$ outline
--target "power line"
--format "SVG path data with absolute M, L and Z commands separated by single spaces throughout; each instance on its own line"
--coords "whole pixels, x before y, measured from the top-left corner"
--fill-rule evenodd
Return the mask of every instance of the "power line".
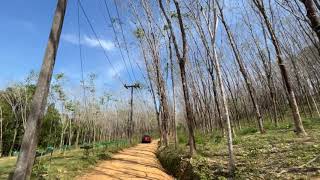
M 83 92 L 83 97 L 85 108 L 86 110 L 87 101 L 85 88 L 84 73 L 84 64 L 82 52 L 81 37 L 80 20 L 80 5 L 78 0 L 77 9 L 77 13 L 78 29 L 78 38 L 79 50 L 80 64 L 81 68 L 80 66 L 81 72 L 81 77 Z
M 108 56 L 106 51 L 103 47 L 101 42 L 87 14 L 82 5 L 80 0 L 78 0 L 80 8 L 81 8 L 84 15 L 94 35 L 96 39 L 99 43 L 99 46 L 102 48 L 104 55 L 108 61 L 114 71 L 116 72 L 116 71 Z M 126 49 L 126 50 L 129 60 L 131 59 L 129 54 L 128 45 L 127 47 L 127 42 L 125 40 Z M 146 78 L 142 72 L 143 72 L 140 66 L 136 63 L 136 64 L 141 72 L 141 73 L 143 77 L 144 81 L 146 81 Z M 120 82 L 124 85 L 125 85 L 124 80 L 123 82 L 118 74 L 116 74 Z M 141 92 L 141 90 L 139 90 L 138 93 L 140 97 L 144 97 Z M 123 28 L 120 29 L 122 29 L 122 33 L 124 40 L 126 39 L 125 38 Z M 133 75 L 134 75 L 133 69 L 132 65 L 131 68 Z M 142 98 L 144 102 L 146 105 L 146 101 Z M 117 34 L 114 30 L 115 34 L 116 37 L 117 35 Z M 118 37 L 117 36 L 118 42 L 120 45 L 119 41 Z M 110 10 L 109 13 L 107 14 L 110 14 Z M 119 18 L 119 13 L 118 16 Z M 121 22 L 120 25 L 121 27 Z M 124 61 L 124 56 L 123 59 Z M 129 72 L 128 74 L 130 75 Z M 137 80 L 136 78 L 135 80 Z M 107 9 L 108 11 L 108 8 Z M 111 15 L 110 16 L 111 18 Z M 112 25 L 113 27 L 113 24 Z
M 119 19 L 119 23 L 122 36 L 123 39 L 125 44 L 125 48 L 127 53 L 127 55 L 131 68 L 132 71 L 135 79 L 136 79 L 135 75 L 133 71 L 132 61 L 130 57 L 130 55 L 127 44 L 126 39 L 124 35 L 124 33 L 120 17 L 117 4 L 115 1 L 115 0 L 114 1 L 115 7 L 118 19 Z
M 119 24 L 123 41 L 125 46 L 124 47 L 126 51 L 127 57 L 128 58 L 131 69 L 131 71 L 133 75 L 135 81 L 138 81 L 134 72 L 134 69 L 132 63 L 132 58 L 131 58 L 129 50 L 128 45 L 126 38 L 124 34 L 124 31 L 122 25 L 118 8 L 117 3 L 114 1 L 115 6 L 117 14 L 117 17 L 119 21 Z M 121 48 L 119 39 L 122 39 L 120 38 L 119 38 L 114 25 L 113 23 L 113 19 L 112 19 L 110 11 L 107 3 L 106 0 L 104 0 L 104 2 L 107 12 L 109 19 L 111 22 L 112 28 L 117 42 L 119 46 L 121 55 L 124 62 L 125 62 L 123 54 Z M 143 71 L 137 62 L 135 62 L 142 75 L 143 79 L 146 83 L 146 85 L 148 84 L 144 75 Z M 142 97 L 141 91 L 138 91 L 138 92 Z M 130 75 L 129 72 L 128 74 Z
M 121 79 L 110 60 L 109 56 L 108 56 L 106 51 L 105 48 L 103 48 L 102 44 L 99 38 L 99 37 L 94 29 L 94 28 L 89 18 L 82 5 L 80 0 L 78 0 L 79 4 L 79 6 L 80 6 L 83 13 L 95 37 L 99 44 L 99 45 L 102 49 L 105 57 L 116 74 L 116 75 L 121 83 L 124 85 L 125 84 Z
M 121 21 L 120 23 L 119 23 L 122 36 L 123 39 L 125 44 L 125 49 L 127 53 L 127 56 L 129 60 L 130 65 L 132 69 L 133 72 L 132 60 L 133 61 L 130 55 L 130 54 L 127 41 L 124 35 L 124 32 Z M 145 82 L 147 83 L 145 84 L 148 84 L 146 80 L 146 77 L 145 77 L 142 69 L 139 64 L 135 61 L 134 61 L 136 65 L 141 73 Z M 115 0 L 114 1 L 115 7 L 118 19 L 120 20 L 120 14 L 118 8 L 118 6 Z
M 107 4 L 106 0 L 103 1 L 106 8 L 109 19 L 111 23 L 112 27 L 115 37 L 117 43 L 119 47 L 120 52 L 122 60 L 123 61 L 127 72 L 131 81 L 132 81 L 132 79 L 130 73 L 128 69 L 127 64 L 124 57 L 121 47 L 120 42 L 117 35 L 113 22 L 109 8 Z

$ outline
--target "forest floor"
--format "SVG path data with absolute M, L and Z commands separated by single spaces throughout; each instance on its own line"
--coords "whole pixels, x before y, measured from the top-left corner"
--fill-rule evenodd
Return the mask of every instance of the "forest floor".
M 140 144 L 134 147 L 129 148 L 122 151 L 112 156 L 113 159 L 102 162 L 89 173 L 77 179 L 86 180 L 96 180 L 126 179 L 139 179 L 162 180 L 173 180 L 173 178 L 165 173 L 160 164 L 155 154 L 157 150 L 158 146 L 158 141 L 154 141 L 149 144 Z
M 236 135 L 233 140 L 234 148 L 234 152 L 236 163 L 236 179 L 320 179 L 320 118 L 303 118 L 303 123 L 309 137 L 300 137 L 295 134 L 289 117 L 286 121 L 280 122 L 279 127 L 274 127 L 271 123 L 265 122 L 265 127 L 267 131 L 265 134 L 260 134 L 257 130 L 254 125 L 247 125 L 240 130 L 236 130 Z M 196 175 L 199 179 L 224 179 L 227 177 L 228 155 L 226 140 L 217 133 L 206 133 L 196 132 L 197 151 L 197 155 L 191 159 L 186 158 L 188 153 L 187 139 L 184 133 L 179 134 L 179 147 L 177 150 L 172 146 L 158 152 L 158 156 L 163 166 L 173 175 L 181 179 L 185 179 L 186 170 L 182 169 L 186 167 L 184 162 L 186 161 L 192 165 L 192 173 Z M 178 164 L 179 159 L 183 160 Z

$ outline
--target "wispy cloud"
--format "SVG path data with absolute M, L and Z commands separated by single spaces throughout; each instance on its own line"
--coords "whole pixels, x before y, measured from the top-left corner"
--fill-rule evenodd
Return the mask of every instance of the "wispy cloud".
M 114 43 L 111 41 L 103 39 L 95 39 L 90 37 L 86 35 L 85 35 L 81 37 L 81 44 L 87 46 L 87 47 L 96 48 L 100 48 L 100 43 L 105 50 L 110 51 L 114 49 L 115 47 Z M 67 42 L 72 44 L 77 45 L 79 44 L 79 39 L 76 35 L 72 34 L 63 34 L 62 37 L 63 40 Z
M 111 79 L 109 80 L 113 79 L 117 79 L 120 75 L 124 69 L 124 66 L 121 64 L 117 64 L 119 65 L 113 68 L 111 68 L 111 67 L 107 69 L 106 74 L 106 78 Z
M 92 47 L 100 47 L 100 42 L 101 44 L 101 45 L 105 50 L 109 50 L 109 51 L 114 49 L 115 46 L 114 46 L 113 42 L 107 40 L 99 39 L 93 39 L 87 36 L 84 36 L 83 40 L 85 45 Z
M 78 41 L 79 42 L 77 37 L 75 35 L 71 34 L 63 34 L 61 38 L 63 38 L 61 39 L 69 43 L 76 45 L 78 45 Z

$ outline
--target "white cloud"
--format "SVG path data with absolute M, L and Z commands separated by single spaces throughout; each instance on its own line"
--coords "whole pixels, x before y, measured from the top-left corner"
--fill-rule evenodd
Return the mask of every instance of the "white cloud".
M 78 45 L 78 39 L 75 35 L 71 34 L 63 34 L 61 38 L 65 41 L 72 44 L 77 45 Z
M 101 46 L 107 51 L 110 51 L 114 49 L 115 47 L 114 43 L 112 41 L 101 39 L 95 39 L 91 38 L 86 35 L 85 34 L 82 38 L 81 36 L 81 44 L 88 47 L 95 48 L 100 48 L 100 44 L 101 42 Z M 62 37 L 63 40 L 67 42 L 72 44 L 77 45 L 79 44 L 79 41 L 77 36 L 73 34 L 63 34 Z
M 101 45 L 104 49 L 109 51 L 114 49 L 115 46 L 114 46 L 113 42 L 107 40 L 99 39 L 93 39 L 85 35 L 83 38 L 84 44 L 91 47 L 100 47 L 100 42 L 101 44 Z
M 124 66 L 121 64 L 119 64 L 119 65 L 113 68 L 110 67 L 106 72 L 106 74 L 107 78 L 112 79 L 117 79 L 120 74 L 124 69 Z

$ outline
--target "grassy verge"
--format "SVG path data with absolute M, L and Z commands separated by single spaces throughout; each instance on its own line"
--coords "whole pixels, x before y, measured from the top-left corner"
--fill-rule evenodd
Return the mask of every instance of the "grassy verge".
M 89 155 L 85 155 L 83 149 L 74 149 L 62 152 L 57 151 L 53 153 L 52 157 L 48 155 L 42 157 L 38 157 L 34 166 L 31 179 L 71 179 L 82 174 L 86 172 L 95 166 L 99 161 L 104 160 L 111 158 L 112 154 L 122 149 L 131 146 L 126 142 L 120 141 L 122 142 L 106 143 L 101 143 L 95 144 L 94 148 L 91 150 Z M 0 179 L 8 179 L 9 174 L 13 171 L 16 160 L 16 157 L 10 157 L 6 158 L 0 158 Z
M 320 155 L 320 119 L 305 118 L 303 122 L 309 136 L 306 138 L 297 137 L 292 130 L 290 123 L 282 122 L 277 129 L 271 125 L 266 124 L 267 130 L 267 134 L 261 134 L 253 127 L 244 128 L 236 132 L 236 136 L 233 143 L 237 169 L 236 174 L 236 179 L 309 179 L 313 177 L 320 177 L 320 158 L 315 158 Z M 171 147 L 159 151 L 158 156 L 163 166 L 167 169 L 175 170 L 172 172 L 168 171 L 180 179 L 185 179 L 183 171 L 189 171 L 189 178 L 191 172 L 193 179 L 223 179 L 227 178 L 228 153 L 225 139 L 216 133 L 208 134 L 196 133 L 197 150 L 198 154 L 194 157 L 190 159 L 184 159 L 187 155 L 188 148 L 185 144 L 186 140 L 185 136 L 180 136 L 180 143 L 178 151 Z M 186 169 L 186 164 L 192 165 Z M 307 163 L 311 160 L 315 160 L 310 163 Z

